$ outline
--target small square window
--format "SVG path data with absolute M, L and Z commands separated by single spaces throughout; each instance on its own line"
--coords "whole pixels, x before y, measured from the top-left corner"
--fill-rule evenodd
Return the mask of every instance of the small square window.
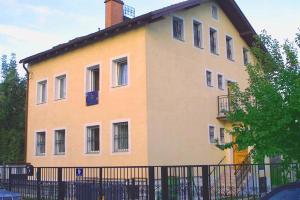
M 64 155 L 65 153 L 65 130 L 55 130 L 55 131 L 54 135 L 55 133 L 54 139 L 55 139 L 54 143 L 55 149 L 54 154 L 57 155 Z
M 87 141 L 87 153 L 99 153 L 100 149 L 100 135 L 99 126 L 91 126 L 87 127 L 87 133 L 86 137 Z
M 213 87 L 212 80 L 212 72 L 208 70 L 206 70 L 206 82 L 207 86 L 212 87 Z
M 55 98 L 56 100 L 65 99 L 66 97 L 66 75 L 62 75 L 55 78 Z
M 194 40 L 194 46 L 199 48 L 203 48 L 203 43 L 202 39 L 203 41 L 202 32 L 202 23 L 198 22 L 194 20 L 193 22 L 193 26 Z
M 218 40 L 217 36 L 218 38 L 217 30 L 216 30 L 212 28 L 210 28 L 210 47 L 211 53 L 216 54 L 218 54 Z
M 227 59 L 232 60 L 233 60 L 233 41 L 232 37 L 228 36 L 226 36 L 226 47 L 227 55 Z
M 215 135 L 215 127 L 213 126 L 209 126 L 209 139 L 210 143 L 215 143 L 216 142 Z
M 45 147 L 46 143 L 46 133 L 44 132 L 37 132 L 36 135 L 36 154 L 37 156 L 41 156 L 45 155 L 46 149 Z
M 222 74 L 218 74 L 218 88 L 222 90 L 224 90 L 224 79 Z
M 40 104 L 46 103 L 47 99 L 47 81 L 45 80 L 43 81 L 41 81 L 37 83 L 37 103 Z
M 220 128 L 220 143 L 223 144 L 225 143 L 225 129 L 224 128 Z
M 249 50 L 247 48 L 243 48 L 243 61 L 245 66 L 249 64 Z
M 113 67 L 112 71 L 113 75 L 112 80 L 113 78 L 113 87 L 119 87 L 128 85 L 128 61 L 127 57 L 125 57 L 123 58 L 114 60 L 113 63 Z
M 173 37 L 176 39 L 183 41 L 184 39 L 184 24 L 183 19 L 179 18 L 174 16 L 173 19 Z
M 218 20 L 219 17 L 218 8 L 214 3 L 211 8 L 212 17 L 216 20 Z
M 114 123 L 113 126 L 113 151 L 116 152 L 128 152 L 129 148 L 129 144 L 128 129 L 128 122 L 123 122 L 119 123 Z

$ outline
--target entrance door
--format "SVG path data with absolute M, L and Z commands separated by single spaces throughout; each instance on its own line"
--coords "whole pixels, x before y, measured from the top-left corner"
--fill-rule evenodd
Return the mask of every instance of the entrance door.
M 248 149 L 244 150 L 240 150 L 239 152 L 237 145 L 234 145 L 233 150 L 233 160 L 234 164 L 239 164 L 243 163 L 248 156 Z M 233 136 L 233 141 L 235 141 L 235 139 Z

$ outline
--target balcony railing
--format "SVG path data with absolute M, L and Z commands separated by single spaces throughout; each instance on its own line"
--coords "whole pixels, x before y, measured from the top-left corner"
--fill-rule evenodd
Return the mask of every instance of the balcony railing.
M 230 99 L 228 95 L 224 95 L 222 96 L 218 96 L 218 118 L 226 118 L 227 113 L 231 111 Z
M 89 106 L 97 105 L 99 101 L 99 92 L 97 91 L 93 91 L 91 92 L 87 92 L 86 95 L 86 105 Z

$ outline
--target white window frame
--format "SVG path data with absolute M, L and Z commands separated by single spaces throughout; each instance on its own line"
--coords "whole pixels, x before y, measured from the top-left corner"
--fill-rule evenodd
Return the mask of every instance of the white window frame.
M 126 155 L 131 154 L 131 120 L 129 119 L 117 119 L 119 120 L 115 120 L 111 121 L 111 155 Z M 119 123 L 123 123 L 126 122 L 128 123 L 128 151 L 124 152 L 115 152 L 114 149 L 114 124 Z
M 216 28 L 211 26 L 210 25 L 208 34 L 209 40 L 209 52 L 213 55 L 219 55 L 219 30 Z M 216 44 L 216 51 L 215 53 L 211 51 L 211 42 L 210 33 L 211 29 L 215 30 L 216 32 L 216 41 L 217 39 Z
M 129 54 L 125 54 L 123 55 L 119 55 L 121 56 L 114 57 L 110 59 L 110 85 L 112 89 L 115 89 L 126 88 L 130 86 L 130 58 Z M 125 85 L 118 85 L 117 82 L 117 72 L 116 68 L 117 66 L 117 62 L 115 61 L 121 60 L 123 59 L 127 59 L 127 84 Z
M 92 87 L 91 82 L 91 69 L 93 69 L 98 68 L 99 70 L 99 87 L 98 85 L 99 89 L 98 91 L 100 94 L 101 90 L 101 84 L 102 86 L 101 81 L 102 81 L 101 64 L 99 63 L 94 63 L 96 64 L 91 64 L 86 66 L 84 70 L 85 70 L 84 77 L 84 83 L 85 93 L 89 92 L 93 92 L 91 90 Z
M 214 127 L 214 140 L 218 139 L 216 137 L 216 126 L 212 124 L 208 124 L 208 140 L 209 144 L 216 144 L 216 142 L 212 143 L 210 139 L 210 127 Z
M 217 75 L 217 83 L 218 89 L 223 90 L 225 90 L 225 79 L 223 74 L 218 72 Z M 222 88 L 219 88 L 219 75 L 223 76 L 222 77 Z
M 205 69 L 205 85 L 210 88 L 214 87 L 214 86 L 213 71 L 209 69 Z M 211 74 L 211 85 L 206 84 L 208 83 L 207 80 L 208 82 L 207 77 L 207 72 L 210 72 Z
M 220 17 L 219 15 L 220 15 L 219 11 L 219 7 L 214 3 L 212 3 L 211 6 L 211 16 L 214 20 L 218 21 Z M 215 16 L 213 14 L 213 10 L 215 6 L 216 10 L 216 15 L 217 15 L 215 19 Z
M 219 132 L 219 143 L 221 144 L 225 144 L 226 143 L 225 134 L 226 131 L 224 127 L 220 127 Z M 221 129 L 225 130 L 224 131 L 224 141 L 221 140 Z
M 231 35 L 227 34 L 225 36 L 225 46 L 226 52 L 225 50 L 226 54 L 227 55 L 225 55 L 228 60 L 233 61 L 235 60 L 235 50 L 234 46 L 235 42 L 234 44 L 234 39 Z M 227 53 L 227 37 L 230 37 L 232 42 L 232 58 L 228 58 Z
M 34 149 L 33 156 L 38 157 L 45 157 L 47 154 L 47 130 L 43 129 L 41 130 L 35 130 L 34 133 Z M 37 134 L 41 132 L 44 132 L 45 134 L 45 153 L 43 154 L 38 154 L 37 151 Z
M 36 81 L 36 104 L 39 105 L 47 104 L 48 100 L 48 79 L 46 78 L 47 79 L 43 79 Z M 46 86 L 45 97 L 45 101 L 43 102 L 39 100 L 41 100 L 39 89 L 40 85 L 42 82 L 46 82 Z
M 193 41 L 193 46 L 196 48 L 200 49 L 204 49 L 204 34 L 203 29 L 204 31 L 203 26 L 204 26 L 202 21 L 201 21 L 197 19 L 193 18 L 192 21 L 192 29 L 193 39 L 192 37 Z M 200 47 L 196 46 L 195 43 L 194 36 L 195 38 L 194 31 L 194 22 L 199 23 L 201 27 L 201 42 Z
M 244 66 L 248 66 L 246 65 L 250 64 L 250 52 L 249 48 L 245 47 L 243 47 L 242 50 L 242 55 L 243 59 L 242 57 L 243 60 L 242 61 Z M 245 61 L 244 53 L 244 49 L 247 50 L 247 59 L 248 63 L 247 64 L 243 61 Z
M 52 152 L 53 156 L 62 157 L 66 156 L 67 154 L 67 129 L 64 127 L 60 128 L 57 128 L 53 129 L 53 150 Z M 56 153 L 56 149 L 54 148 L 56 148 L 55 144 L 56 140 L 55 142 L 55 137 L 56 131 L 60 131 L 58 130 L 64 130 L 65 132 L 65 145 L 64 143 L 65 147 L 65 152 L 62 154 Z
M 173 15 L 171 18 L 171 29 L 172 37 L 174 40 L 184 42 L 185 40 L 185 21 L 183 17 L 177 15 Z M 173 22 L 174 18 L 176 18 L 181 19 L 183 23 L 182 38 L 180 39 L 175 37 L 174 34 L 173 26 L 174 20 Z
M 96 122 L 94 123 L 89 123 L 84 125 L 84 132 L 83 130 L 84 136 L 84 152 L 83 152 L 85 156 L 98 156 L 102 154 L 102 123 L 100 122 Z M 93 127 L 94 126 L 99 126 L 99 151 L 95 152 L 88 152 L 87 136 L 88 132 L 87 130 L 89 127 Z
M 57 101 L 66 100 L 67 98 L 68 85 L 67 81 L 68 83 L 67 73 L 60 73 L 62 74 L 55 75 L 54 80 L 54 100 Z M 63 76 L 65 76 L 65 97 L 63 98 L 59 97 L 60 89 L 61 89 L 59 84 L 58 83 L 59 78 Z

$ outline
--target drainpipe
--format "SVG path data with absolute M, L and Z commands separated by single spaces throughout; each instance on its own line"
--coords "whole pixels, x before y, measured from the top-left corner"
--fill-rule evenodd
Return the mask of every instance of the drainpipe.
M 24 130 L 25 128 L 24 133 L 24 163 L 27 163 L 27 138 L 28 130 L 27 132 L 28 126 L 28 102 L 29 86 L 29 71 L 25 64 L 26 63 L 23 63 L 23 67 L 26 72 L 27 85 L 26 86 L 26 91 L 25 108 L 25 123 Z

